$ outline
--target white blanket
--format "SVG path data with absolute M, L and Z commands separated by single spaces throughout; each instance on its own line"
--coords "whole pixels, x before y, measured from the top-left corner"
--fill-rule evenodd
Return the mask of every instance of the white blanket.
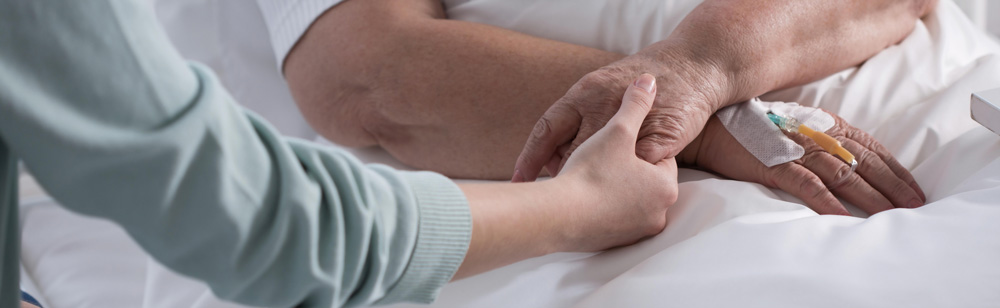
M 680 200 L 669 210 L 669 225 L 662 234 L 635 245 L 600 253 L 556 254 L 529 260 L 447 285 L 434 307 L 645 307 L 649 306 L 708 307 L 994 307 L 1000 304 L 1000 155 L 1000 138 L 972 121 L 969 116 L 970 92 L 1000 87 L 1000 47 L 966 20 L 951 1 L 942 0 L 936 14 L 918 23 L 916 30 L 903 42 L 884 51 L 861 66 L 808 85 L 771 94 L 764 99 L 796 102 L 833 111 L 879 139 L 914 175 L 931 200 L 924 208 L 890 210 L 867 218 L 818 216 L 788 194 L 755 184 L 727 180 L 696 170 L 681 170 Z M 118 300 L 122 307 L 230 307 L 214 298 L 202 284 L 177 276 L 148 260 L 122 233 L 106 222 L 75 216 L 49 203 L 25 207 L 22 217 L 24 236 L 24 269 L 33 286 L 52 307 L 101 307 L 102 300 Z M 540 36 L 626 53 L 630 53 L 666 35 L 697 1 L 608 1 L 448 0 L 450 17 L 494 24 Z M 222 73 L 228 84 L 243 88 L 255 82 Z M 551 18 L 571 14 L 575 18 Z

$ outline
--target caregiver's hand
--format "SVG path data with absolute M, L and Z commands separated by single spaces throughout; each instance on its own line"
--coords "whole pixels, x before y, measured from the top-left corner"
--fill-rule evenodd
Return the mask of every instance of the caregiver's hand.
M 534 181 L 544 166 L 552 174 L 557 174 L 576 148 L 602 127 L 612 117 L 629 82 L 643 72 L 650 72 L 656 76 L 658 92 L 654 103 L 639 132 L 635 149 L 638 156 L 649 162 L 657 162 L 668 157 L 674 157 L 700 132 L 704 124 L 727 97 L 728 82 L 721 70 L 695 57 L 661 52 L 654 56 L 636 54 L 585 75 L 560 99 L 549 108 L 535 125 L 522 152 L 516 162 L 513 182 Z
M 650 163 L 638 158 L 634 150 L 641 123 L 650 111 L 656 91 L 655 77 L 644 73 L 628 86 L 618 112 L 591 138 L 582 144 L 566 162 L 563 173 L 557 176 L 554 181 L 572 181 L 566 186 L 579 188 L 575 193 L 590 201 L 575 205 L 566 212 L 575 214 L 577 230 L 571 230 L 569 243 L 573 243 L 569 250 L 592 251 L 633 243 L 647 236 L 661 232 L 666 224 L 666 211 L 677 199 L 677 168 L 674 158 L 663 159 Z
M 666 225 L 666 211 L 677 199 L 677 168 L 674 158 L 660 160 L 653 164 L 637 158 L 634 149 L 641 123 L 649 112 L 656 90 L 654 76 L 644 74 L 626 90 L 616 114 L 566 162 L 563 173 L 550 180 L 531 183 L 508 184 L 489 183 L 459 184 L 469 201 L 473 222 L 472 240 L 466 256 L 455 278 L 459 279 L 521 260 L 554 252 L 571 251 L 596 251 L 634 243 L 646 237 L 661 232 Z
M 701 167 L 734 179 L 759 183 L 769 187 L 781 189 L 801 199 L 817 213 L 850 215 L 834 195 L 841 197 L 870 214 L 894 208 L 915 208 L 923 205 L 927 198 L 912 176 L 892 155 L 889 151 L 870 135 L 850 125 L 836 115 L 830 113 L 835 119 L 835 125 L 825 133 L 840 141 L 845 148 L 855 155 L 858 165 L 856 172 L 851 172 L 849 165 L 819 147 L 815 142 L 802 134 L 785 134 L 804 147 L 806 152 L 801 159 L 768 168 L 750 153 L 727 131 L 716 117 L 712 117 L 702 132 L 678 157 L 681 162 Z

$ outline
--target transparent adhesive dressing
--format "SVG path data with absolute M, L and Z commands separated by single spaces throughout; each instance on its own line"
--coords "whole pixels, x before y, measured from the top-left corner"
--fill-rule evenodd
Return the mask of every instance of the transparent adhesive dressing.
M 826 151 L 839 158 L 850 165 L 852 173 L 856 169 L 857 165 L 854 155 L 844 148 L 840 142 L 827 134 L 812 129 L 807 126 L 802 124 L 794 118 L 780 115 L 770 112 L 766 113 L 769 119 L 781 129 L 787 132 L 803 134 L 813 140 L 822 148 Z

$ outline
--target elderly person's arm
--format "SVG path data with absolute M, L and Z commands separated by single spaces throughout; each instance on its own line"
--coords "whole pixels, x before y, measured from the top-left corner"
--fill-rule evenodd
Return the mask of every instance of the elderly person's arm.
M 627 81 L 646 68 L 656 69 L 660 90 L 656 107 L 644 127 L 638 153 L 649 159 L 675 155 L 696 136 L 712 113 L 722 106 L 773 90 L 807 82 L 861 62 L 907 35 L 917 19 L 933 7 L 934 1 L 887 0 L 854 2 L 802 1 L 708 1 L 691 13 L 671 37 L 627 58 L 593 72 L 595 68 L 623 58 L 619 54 L 538 38 L 485 25 L 445 19 L 439 0 L 386 1 L 382 0 L 347 0 L 320 15 L 288 55 L 283 68 L 295 98 L 311 124 L 326 137 L 350 146 L 380 145 L 405 163 L 459 177 L 506 178 L 513 172 L 515 158 L 537 118 L 573 83 L 578 82 L 538 123 L 517 166 L 517 180 L 532 180 L 546 164 L 556 171 L 571 151 L 610 118 Z M 710 158 L 720 157 L 704 149 L 731 149 L 738 144 L 723 130 L 712 130 L 712 135 L 687 148 L 683 160 L 738 179 L 753 181 L 792 192 L 820 213 L 846 213 L 823 183 L 838 166 L 807 164 L 784 171 L 761 172 L 756 160 L 740 165 L 713 163 Z M 884 161 L 865 178 L 894 184 L 888 187 L 836 193 L 850 200 L 877 200 L 862 207 L 872 212 L 887 208 L 910 206 L 913 199 L 925 199 L 911 176 L 879 145 L 867 135 L 841 122 L 850 136 L 865 136 L 863 157 Z M 896 189 L 901 181 L 911 189 Z
M 701 130 L 711 115 L 720 108 L 775 90 L 808 82 L 862 62 L 888 46 L 897 43 L 912 30 L 917 19 L 929 12 L 936 5 L 936 0 L 882 0 L 860 1 L 796 0 L 710 0 L 703 3 L 688 15 L 668 38 L 645 48 L 639 52 L 587 75 L 549 109 L 536 125 L 516 165 L 525 180 L 532 180 L 545 165 L 564 160 L 580 142 L 586 139 L 608 119 L 608 98 L 622 91 L 617 84 L 642 71 L 656 71 L 661 88 L 654 110 L 646 121 L 637 150 L 639 155 L 652 161 L 677 155 Z
M 886 47 L 899 41 L 913 29 L 917 18 L 929 13 L 937 2 L 932 0 L 832 1 L 772 0 L 764 1 L 710 0 L 695 8 L 667 39 L 647 47 L 638 53 L 588 74 L 548 110 L 536 124 L 516 164 L 513 181 L 533 181 L 543 167 L 555 173 L 581 142 L 602 126 L 615 102 L 606 99 L 621 91 L 615 84 L 641 71 L 656 71 L 661 88 L 653 111 L 646 120 L 636 148 L 638 155 L 651 161 L 691 152 L 689 145 L 703 130 L 711 115 L 718 109 L 771 91 L 804 83 L 861 63 Z M 783 189 L 801 198 L 820 213 L 846 213 L 830 190 L 853 201 L 870 213 L 895 207 L 915 207 L 923 204 L 926 198 L 910 174 L 874 138 L 843 124 L 849 133 L 837 136 L 856 153 L 861 165 L 860 176 L 841 176 L 852 171 L 827 155 L 816 154 L 780 168 L 757 168 L 755 162 L 735 166 L 721 157 L 726 164 L 698 164 L 721 173 Z M 723 142 L 728 138 L 709 138 L 710 142 Z M 846 177 L 854 188 L 842 187 Z M 705 149 L 704 143 L 694 148 Z
M 515 160 L 533 125 L 549 106 L 585 74 L 619 59 L 624 56 L 590 48 L 534 37 L 487 25 L 447 19 L 439 0 L 348 0 L 328 10 L 317 19 L 289 53 L 284 63 L 284 73 L 297 103 L 310 124 L 324 136 L 340 144 L 351 146 L 380 145 L 406 164 L 461 178 L 509 179 Z
M 312 126 L 329 139 L 350 146 L 380 145 L 406 164 L 464 178 L 510 178 L 516 157 L 538 117 L 582 76 L 619 59 L 622 55 L 534 37 L 486 25 L 446 19 L 440 0 L 346 0 L 319 16 L 284 58 L 283 70 L 295 99 Z M 837 2 L 817 1 L 708 1 L 693 12 L 670 39 L 645 49 L 643 53 L 587 76 L 566 98 L 583 97 L 597 105 L 619 98 L 629 80 L 638 76 L 637 67 L 650 65 L 659 69 L 661 92 L 658 107 L 670 96 L 673 108 L 693 114 L 676 125 L 692 128 L 681 133 L 651 123 L 644 131 L 643 147 L 654 156 L 674 154 L 696 135 L 713 110 L 748 96 L 809 81 L 858 63 L 906 35 L 917 20 L 933 6 L 929 1 L 897 0 Z M 536 173 L 558 146 L 555 139 L 533 136 L 533 146 L 520 165 L 524 173 Z M 614 109 L 613 103 L 598 112 L 603 115 L 584 122 L 576 141 L 557 140 L 569 150 L 598 128 Z M 282 21 L 270 20 L 272 32 L 288 32 L 274 29 Z M 653 115 L 651 121 L 676 119 Z M 283 57 L 286 48 L 278 48 Z

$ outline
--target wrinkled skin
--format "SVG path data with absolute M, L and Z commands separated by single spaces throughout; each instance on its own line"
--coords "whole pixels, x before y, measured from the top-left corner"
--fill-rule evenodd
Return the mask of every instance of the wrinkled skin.
M 678 65 L 666 66 L 645 66 L 643 58 L 632 56 L 588 74 L 579 81 L 541 117 L 534 127 L 530 138 L 518 160 L 516 170 L 521 176 L 515 176 L 514 181 L 534 181 L 543 167 L 551 174 L 557 174 L 567 159 L 580 144 L 601 128 L 618 106 L 621 94 L 629 84 L 629 80 L 641 74 L 643 69 L 655 69 L 652 74 L 657 75 L 657 98 L 639 133 L 639 138 L 635 146 L 639 157 L 654 162 L 667 157 L 674 157 L 692 140 L 698 135 L 704 124 L 717 108 L 708 102 L 719 101 L 723 85 L 718 83 L 726 78 L 715 78 L 719 74 L 716 68 L 691 65 L 692 61 L 684 60 L 671 61 Z M 539 153 L 553 153 L 548 157 L 540 159 Z
M 857 170 L 852 172 L 848 164 L 819 147 L 813 140 L 799 133 L 785 133 L 788 137 L 804 147 L 805 153 L 801 159 L 768 168 L 743 147 L 725 128 L 717 117 L 712 117 L 701 134 L 678 156 L 683 163 L 700 167 L 737 180 L 761 183 L 769 187 L 781 189 L 803 200 L 811 208 L 821 214 L 850 215 L 835 196 L 840 197 L 870 214 L 894 208 L 915 208 L 924 204 L 926 197 L 912 176 L 892 155 L 889 151 L 870 135 L 850 125 L 840 117 L 830 113 L 835 118 L 835 125 L 825 133 L 841 142 L 844 147 L 853 154 L 858 162 Z

